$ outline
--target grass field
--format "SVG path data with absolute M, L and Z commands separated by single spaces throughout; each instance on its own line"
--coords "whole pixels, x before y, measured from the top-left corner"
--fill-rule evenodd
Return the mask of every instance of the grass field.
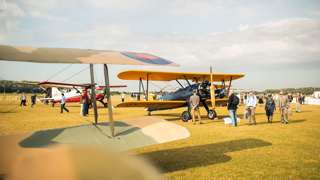
M 275 112 L 274 123 L 270 124 L 266 123 L 266 119 L 262 106 L 257 108 L 257 126 L 248 126 L 246 121 L 242 120 L 238 127 L 231 127 L 227 126 L 222 122 L 221 117 L 227 116 L 227 112 L 225 108 L 218 108 L 218 112 L 220 119 L 214 121 L 208 120 L 203 116 L 204 124 L 196 125 L 181 122 L 179 115 L 185 109 L 179 109 L 155 112 L 153 115 L 184 126 L 190 131 L 191 136 L 186 139 L 132 150 L 132 152 L 146 158 L 160 170 L 169 179 L 320 179 L 320 106 L 315 106 L 303 105 L 301 114 L 293 112 L 288 125 L 279 124 L 279 112 Z M 18 101 L 16 95 L 9 95 L 0 97 L 0 135 L 7 135 L 46 129 L 86 124 L 93 122 L 92 111 L 89 117 L 81 117 L 79 113 L 79 104 L 68 104 L 71 113 L 66 113 L 60 114 L 58 106 L 53 108 L 39 103 L 33 108 L 29 107 L 22 108 L 18 106 Z M 124 109 L 116 109 L 114 111 L 114 119 L 119 120 L 135 117 L 144 116 L 147 114 L 142 108 Z M 99 121 L 106 121 L 107 117 L 107 110 L 101 107 L 99 109 Z M 119 103 L 120 98 L 117 96 L 113 97 L 113 104 Z M 244 107 L 240 107 L 238 114 L 242 115 Z M 206 113 L 202 111 L 203 115 Z

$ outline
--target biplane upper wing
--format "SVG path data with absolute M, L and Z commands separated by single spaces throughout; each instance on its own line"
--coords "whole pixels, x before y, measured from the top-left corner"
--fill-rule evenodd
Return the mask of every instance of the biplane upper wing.
M 210 81 L 210 73 L 196 72 L 173 72 L 155 71 L 135 70 L 130 70 L 128 71 L 124 71 L 118 74 L 118 78 L 120 79 L 127 80 L 147 80 L 147 79 L 151 81 L 169 81 L 182 79 L 186 79 L 196 81 L 202 81 L 206 80 Z M 213 81 L 216 82 L 235 80 L 244 77 L 244 74 L 235 74 L 217 73 L 213 73 Z
M 36 63 L 68 63 L 91 64 L 111 64 L 134 65 L 153 65 L 178 66 L 178 65 L 170 61 L 163 58 L 146 53 L 141 53 L 122 51 L 97 50 L 89 49 L 62 48 L 37 48 L 26 46 L 18 46 L 0 45 L 0 60 L 13 61 L 38 62 Z
M 178 100 L 166 100 L 162 101 L 130 101 L 121 103 L 116 106 L 117 107 L 140 107 L 151 108 L 168 109 L 175 108 L 184 107 L 188 104 L 187 103 L 186 101 Z M 227 97 L 223 99 L 216 99 L 216 103 L 224 103 L 228 101 Z
M 111 88 L 124 88 L 128 86 L 126 85 L 111 85 L 107 87 Z M 108 86 L 97 86 L 101 88 L 105 88 Z
M 52 87 L 63 88 L 91 88 L 89 87 L 93 84 L 75 84 L 67 83 L 57 82 L 53 82 L 43 81 L 45 82 L 40 82 L 38 85 L 44 88 L 48 88 Z M 127 85 L 111 85 L 107 87 L 111 88 L 120 88 L 127 87 Z M 97 86 L 101 88 L 105 88 L 108 86 Z

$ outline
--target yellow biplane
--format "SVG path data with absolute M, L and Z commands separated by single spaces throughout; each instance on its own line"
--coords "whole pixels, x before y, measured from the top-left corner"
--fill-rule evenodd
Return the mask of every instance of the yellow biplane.
M 189 98 L 192 94 L 194 90 L 197 90 L 202 104 L 205 108 L 208 114 L 208 119 L 213 119 L 217 117 L 217 114 L 215 110 L 216 105 L 226 105 L 228 100 L 228 96 L 231 86 L 232 81 L 244 77 L 244 74 L 235 74 L 213 73 L 211 68 L 209 73 L 176 72 L 149 71 L 139 70 L 131 70 L 122 72 L 118 74 L 118 79 L 129 80 L 135 80 L 139 81 L 139 93 L 136 101 L 123 102 L 117 105 L 117 107 L 143 107 L 147 108 L 148 113 L 150 116 L 152 111 L 163 110 L 184 107 L 188 109 L 181 114 L 181 118 L 183 121 L 187 121 L 191 119 L 189 102 Z M 160 95 L 160 97 L 155 100 L 151 100 L 149 96 L 149 81 L 176 81 L 182 87 L 176 91 Z M 185 80 L 187 82 L 187 86 L 182 86 L 181 80 Z M 209 109 L 207 102 L 211 102 L 212 109 Z M 145 98 L 141 99 L 139 95 L 143 94 Z M 146 81 L 146 89 L 144 86 L 143 81 Z

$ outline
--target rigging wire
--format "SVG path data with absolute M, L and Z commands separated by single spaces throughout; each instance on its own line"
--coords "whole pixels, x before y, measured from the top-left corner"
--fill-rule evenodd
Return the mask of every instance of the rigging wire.
M 88 69 L 90 67 L 86 67 L 80 70 L 80 71 L 75 73 L 64 80 L 61 82 L 64 82 L 71 79 L 82 72 Z
M 171 84 L 167 82 L 166 85 L 165 85 L 162 87 L 158 85 L 157 85 L 154 83 L 150 81 L 149 83 L 156 87 L 161 91 L 162 91 L 169 88 L 170 86 L 172 89 L 172 85 Z
M 50 80 L 59 74 L 71 67 L 73 64 L 69 64 L 63 68 L 49 77 L 46 81 L 49 81 Z

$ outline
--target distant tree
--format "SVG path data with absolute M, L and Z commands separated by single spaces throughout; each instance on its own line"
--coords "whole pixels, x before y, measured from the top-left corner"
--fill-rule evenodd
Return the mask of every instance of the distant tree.
M 37 84 L 36 82 L 28 81 L 16 81 L 4 80 L 0 80 L 0 92 L 3 93 L 3 92 L 10 93 L 19 93 L 23 92 L 28 93 L 42 93 L 43 91 Z
M 320 89 L 320 87 L 305 87 L 301 88 L 291 88 L 275 89 L 268 89 L 263 92 L 268 93 L 280 93 L 278 92 L 282 91 L 286 93 L 291 93 L 295 94 L 296 93 L 300 93 L 308 95 L 312 95 L 314 91 L 319 91 Z

